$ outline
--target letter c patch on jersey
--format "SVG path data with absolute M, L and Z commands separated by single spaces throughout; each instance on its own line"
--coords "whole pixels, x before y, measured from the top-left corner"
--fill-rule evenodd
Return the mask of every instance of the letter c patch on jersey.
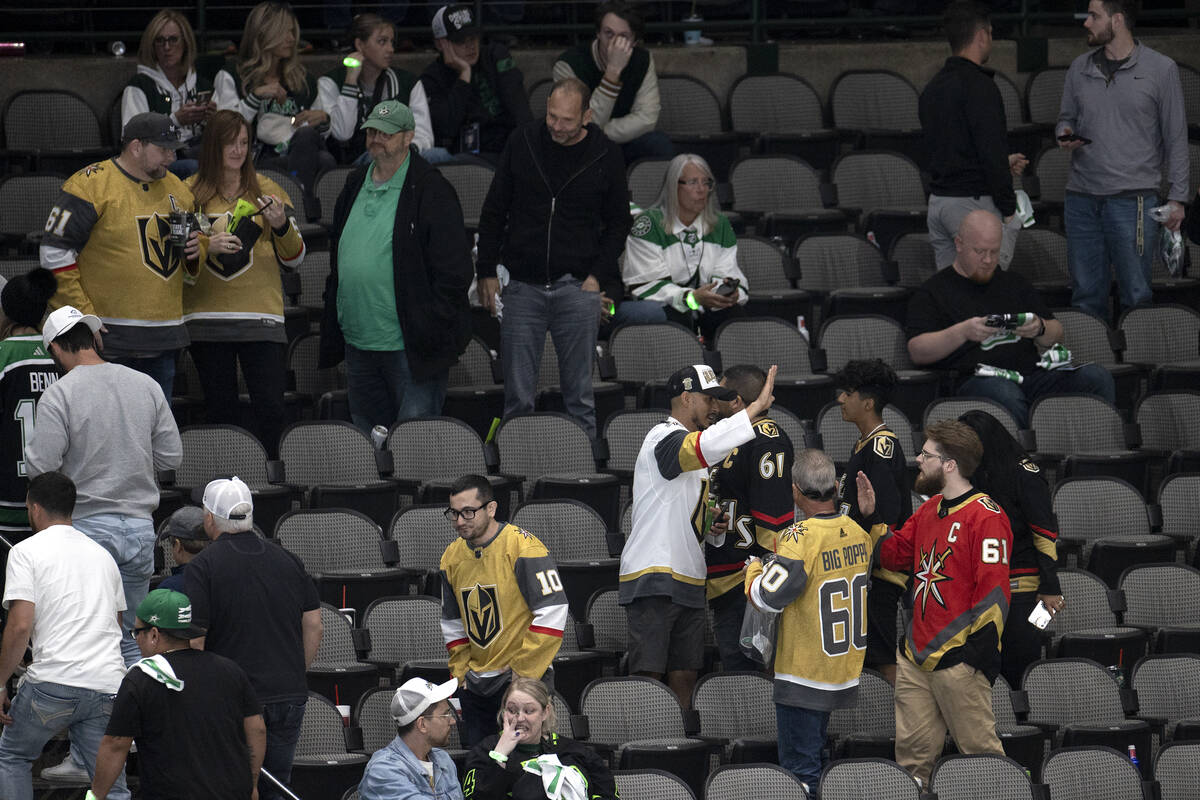
M 488 647 L 502 631 L 503 624 L 495 585 L 484 586 L 477 584 L 472 587 L 460 590 L 466 633 L 475 644 L 482 648 Z
M 890 437 L 882 436 L 877 436 L 873 441 L 873 451 L 882 458 L 889 459 L 893 458 L 894 448 L 894 441 Z

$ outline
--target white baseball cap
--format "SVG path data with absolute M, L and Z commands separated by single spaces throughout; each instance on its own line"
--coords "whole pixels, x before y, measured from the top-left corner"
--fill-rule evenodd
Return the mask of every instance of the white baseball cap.
M 431 706 L 452 696 L 458 687 L 457 679 L 451 679 L 442 684 L 434 684 L 423 678 L 413 677 L 397 689 L 390 703 L 390 712 L 397 725 L 405 725 L 415 720 Z
M 48 351 L 49 343 L 79 323 L 85 323 L 94 334 L 101 328 L 101 321 L 97 316 L 83 313 L 76 308 L 68 305 L 53 311 L 47 318 L 43 327 L 43 345 Z
M 244 520 L 253 512 L 253 502 L 250 488 L 236 476 L 228 479 L 216 479 L 207 484 L 203 496 L 203 508 L 217 517 L 230 520 Z

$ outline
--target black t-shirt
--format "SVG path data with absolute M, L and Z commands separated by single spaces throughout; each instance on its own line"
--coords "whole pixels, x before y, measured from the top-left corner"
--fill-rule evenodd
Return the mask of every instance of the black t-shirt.
M 542 150 L 544 157 L 542 163 L 546 173 L 546 177 L 555 194 L 582 168 L 590 149 L 587 145 L 587 136 L 572 145 L 566 146 L 556 143 L 550 135 L 548 128 L 543 127 L 541 134 Z M 594 131 L 589 131 L 588 135 L 594 135 Z
M 940 331 L 968 318 L 993 314 L 1033 312 L 1046 321 L 1054 316 L 1037 293 L 1024 277 L 1013 272 L 997 269 L 989 283 L 978 284 L 961 275 L 952 267 L 946 267 L 930 278 L 916 290 L 909 302 L 906 333 L 909 339 L 925 333 Z M 984 364 L 1028 374 L 1034 370 L 1039 357 L 1033 339 L 1019 337 L 1010 331 L 998 327 L 996 335 L 983 342 L 967 342 L 943 359 L 929 366 L 934 369 L 957 369 L 961 378 L 971 377 L 976 364 Z
M 135 667 L 129 670 L 119 689 L 106 730 L 107 736 L 134 737 L 138 748 L 141 795 L 145 800 L 249 800 L 252 791 L 249 755 L 245 737 L 244 720 L 262 712 L 246 675 L 233 661 L 208 651 L 186 649 L 164 654 L 177 678 L 183 680 L 183 690 L 173 691 Z
M 302 700 L 307 696 L 302 630 L 302 614 L 319 608 L 319 596 L 300 559 L 276 544 L 257 537 L 253 532 L 222 535 L 195 558 L 184 573 L 186 593 L 193 603 L 193 617 L 198 625 L 208 628 L 205 649 L 229 657 L 245 670 L 261 703 Z

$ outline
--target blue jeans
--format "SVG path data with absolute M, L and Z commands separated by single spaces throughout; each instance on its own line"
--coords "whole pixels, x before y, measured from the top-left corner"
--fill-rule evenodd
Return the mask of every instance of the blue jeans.
M 289 783 L 295 750 L 298 742 L 306 703 L 302 701 L 282 701 L 263 704 L 263 716 L 267 731 L 265 752 L 262 767 L 271 773 L 276 779 L 285 784 Z M 258 783 L 260 798 L 264 799 L 285 797 L 267 780 L 261 777 Z
M 628 165 L 641 158 L 672 158 L 675 154 L 675 147 L 666 134 L 658 130 L 648 132 L 632 140 L 620 145 L 625 163 Z
M 154 564 L 153 550 L 155 534 L 152 520 L 113 514 L 99 514 L 73 520 L 74 527 L 101 546 L 113 557 L 121 574 L 127 610 L 122 616 L 122 631 L 121 650 L 126 666 L 130 666 L 142 658 L 140 651 L 130 632 L 134 625 L 136 608 L 147 595 Z
M 549 286 L 513 280 L 504 288 L 502 295 L 501 350 L 505 387 L 505 417 L 533 411 L 538 388 L 538 373 L 547 330 L 551 336 L 557 354 L 561 388 L 567 412 L 583 425 L 591 439 L 596 437 L 596 421 L 592 382 L 592 367 L 596 345 L 600 312 L 598 294 L 582 290 L 580 280 L 566 274 Z
M 396 422 L 414 418 L 440 415 L 444 401 L 448 382 L 448 369 L 424 381 L 416 382 L 412 376 L 405 351 L 375 351 L 361 350 L 347 343 L 345 349 L 349 409 L 353 423 L 368 435 L 375 424 L 389 428 Z
M 0 796 L 8 800 L 33 800 L 32 777 L 32 764 L 41 754 L 46 743 L 62 730 L 69 729 L 71 741 L 89 775 L 94 775 L 97 749 L 109 721 L 115 695 L 55 683 L 24 680 L 13 699 L 10 713 L 14 721 L 4 728 L 0 740 Z M 108 796 L 114 800 L 129 800 L 123 769 Z
M 776 703 L 779 764 L 813 789 L 817 788 L 822 768 L 822 751 L 825 745 L 830 712 L 807 709 Z
M 173 395 L 173 385 L 176 368 L 177 350 L 163 352 L 153 356 L 119 358 L 111 359 L 117 363 L 146 374 L 153 378 L 161 387 L 168 403 Z
M 1158 245 L 1159 225 L 1150 215 L 1150 210 L 1158 205 L 1158 196 L 1153 192 L 1140 195 L 1102 197 L 1069 192 L 1065 195 L 1064 218 L 1068 243 L 1068 264 L 1073 284 L 1072 304 L 1107 322 L 1111 264 L 1116 274 L 1121 305 L 1125 309 L 1151 303 L 1150 276 L 1154 253 Z M 1138 213 L 1139 199 L 1142 206 L 1142 236 L 1138 237 Z
M 1020 428 L 1025 429 L 1029 427 L 1029 411 L 1031 404 L 1045 395 L 1067 393 L 1082 393 L 1096 395 L 1115 405 L 1115 386 L 1111 373 L 1101 365 L 1089 364 L 1075 370 L 1060 369 L 1049 371 L 1038 368 L 1025 376 L 1022 385 L 1001 377 L 971 377 L 959 386 L 957 394 L 961 396 L 980 396 L 993 400 L 1006 408 L 1014 417 Z

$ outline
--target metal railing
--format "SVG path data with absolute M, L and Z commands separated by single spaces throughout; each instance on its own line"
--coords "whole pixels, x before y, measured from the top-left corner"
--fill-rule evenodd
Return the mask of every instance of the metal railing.
M 0 15 L 0 40 L 35 43 L 124 41 L 129 52 L 135 50 L 144 24 L 161 6 L 114 4 L 96 0 L 51 0 L 39 6 L 9 5 Z M 744 32 L 744 42 L 766 42 L 774 32 L 797 31 L 862 34 L 885 29 L 935 31 L 940 27 L 941 15 L 910 15 L 872 16 L 851 6 L 859 0 L 847 0 L 845 16 L 769 16 L 784 3 L 753 0 L 726 2 L 719 0 L 697 0 L 690 5 L 691 12 L 719 14 L 718 18 L 704 19 L 700 26 L 706 32 Z M 473 0 L 485 32 L 560 39 L 589 37 L 593 30 L 591 16 L 595 0 L 525 0 L 510 4 L 523 6 L 525 21 L 513 22 L 496 21 L 490 9 L 506 4 Z M 240 23 L 255 2 L 228 3 L 199 0 L 193 6 L 176 7 L 193 21 L 203 50 L 214 42 L 241 38 Z M 1022 0 L 1018 12 L 993 14 L 993 22 L 1017 36 L 1027 36 L 1036 25 L 1076 25 L 1080 16 L 1071 12 L 1041 10 L 1039 0 Z M 643 2 L 638 6 L 648 18 L 647 31 L 653 34 L 676 34 L 698 26 L 681 18 L 689 12 L 687 2 Z M 326 27 L 328 4 L 311 0 L 291 4 L 301 21 L 303 38 L 319 40 L 345 39 L 345 30 Z M 396 27 L 398 38 L 428 39 L 428 20 L 443 0 L 411 0 L 404 23 Z M 1200 21 L 1200 11 L 1180 8 L 1143 11 L 1139 25 Z M 785 5 L 792 12 L 804 10 L 805 2 L 790 2 Z M 360 3 L 354 10 L 377 10 Z M 389 3 L 377 3 L 386 11 Z

